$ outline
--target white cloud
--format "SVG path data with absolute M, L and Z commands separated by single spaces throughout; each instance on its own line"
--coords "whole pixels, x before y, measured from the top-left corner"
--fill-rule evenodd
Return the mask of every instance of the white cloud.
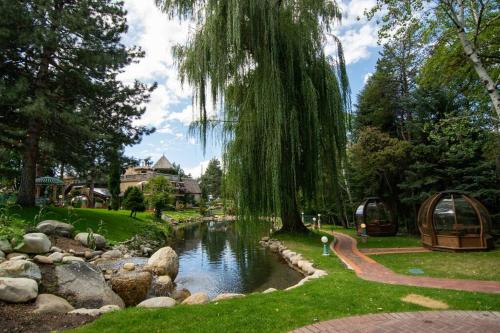
M 152 94 L 144 115 L 136 121 L 136 125 L 146 125 L 158 127 L 166 127 L 162 132 L 172 133 L 165 124 L 172 106 L 182 103 L 191 96 L 191 87 L 182 87 L 179 80 L 172 53 L 172 47 L 177 44 L 182 44 L 188 39 L 189 23 L 176 20 L 171 20 L 155 6 L 154 1 L 129 0 L 124 3 L 128 12 L 127 17 L 130 30 L 122 41 L 128 45 L 138 45 L 145 51 L 145 56 L 137 63 L 132 64 L 126 68 L 125 72 L 120 75 L 120 79 L 127 84 L 137 80 L 144 82 L 158 82 L 158 87 Z
M 365 74 L 363 81 L 364 84 L 366 84 L 371 76 L 374 74 L 370 72 L 370 73 Z
M 194 178 L 199 178 L 203 172 L 204 172 L 208 165 L 210 161 L 211 160 L 206 160 L 199 163 L 199 164 L 194 167 L 185 169 L 184 170 L 186 174 L 192 174 L 190 175 Z

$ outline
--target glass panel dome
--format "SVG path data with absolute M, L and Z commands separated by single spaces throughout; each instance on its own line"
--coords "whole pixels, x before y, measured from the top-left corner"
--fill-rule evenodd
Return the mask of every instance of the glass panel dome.
M 452 198 L 448 196 L 449 197 L 445 197 L 438 202 L 435 208 L 433 213 L 434 221 L 434 227 L 437 232 L 445 232 L 453 230 L 453 226 L 456 220 L 455 209 L 454 211 L 453 205 Z

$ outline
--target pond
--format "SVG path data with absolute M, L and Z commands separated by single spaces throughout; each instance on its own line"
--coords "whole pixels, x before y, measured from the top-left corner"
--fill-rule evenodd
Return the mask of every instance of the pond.
M 185 226 L 174 231 L 174 240 L 169 245 L 173 247 L 179 256 L 179 273 L 175 281 L 178 288 L 187 288 L 192 293 L 203 291 L 208 293 L 210 299 L 221 293 L 246 293 L 263 291 L 269 288 L 284 289 L 299 282 L 303 277 L 300 273 L 289 267 L 281 257 L 267 249 L 262 248 L 258 243 L 261 237 L 268 234 L 269 226 L 264 222 L 259 223 L 237 222 L 223 222 L 213 221 L 204 223 Z

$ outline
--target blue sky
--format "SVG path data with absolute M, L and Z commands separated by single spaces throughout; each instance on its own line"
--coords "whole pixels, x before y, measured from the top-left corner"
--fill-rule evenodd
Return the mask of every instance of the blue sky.
M 120 77 L 125 82 L 131 82 L 135 79 L 145 82 L 158 82 L 158 87 L 153 93 L 145 114 L 135 123 L 158 128 L 155 133 L 144 138 L 140 144 L 126 148 L 126 155 L 138 158 L 152 157 L 156 161 L 163 153 L 172 162 L 179 163 L 186 172 L 197 178 L 213 156 L 219 158 L 222 150 L 215 142 L 208 142 L 205 154 L 200 144 L 188 135 L 188 125 L 194 118 L 190 86 L 182 86 L 178 78 L 171 52 L 172 45 L 184 42 L 193 28 L 192 24 L 169 19 L 155 7 L 153 0 L 125 0 L 125 6 L 128 11 L 129 30 L 123 40 L 125 44 L 142 46 L 147 55 L 137 64 L 131 64 Z M 377 0 L 344 0 L 337 2 L 341 5 L 344 18 L 334 32 L 341 40 L 344 48 L 353 101 L 367 78 L 373 71 L 378 55 L 376 23 L 366 21 L 363 17 L 364 10 L 374 5 Z M 335 52 L 332 41 L 328 37 L 324 48 L 328 54 Z

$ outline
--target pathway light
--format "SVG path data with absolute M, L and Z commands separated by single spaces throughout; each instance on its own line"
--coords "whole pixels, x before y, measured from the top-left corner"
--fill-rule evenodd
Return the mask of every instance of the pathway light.
M 329 256 L 328 241 L 328 237 L 324 236 L 321 237 L 321 241 L 323 244 L 323 254 L 321 255 L 325 256 Z

